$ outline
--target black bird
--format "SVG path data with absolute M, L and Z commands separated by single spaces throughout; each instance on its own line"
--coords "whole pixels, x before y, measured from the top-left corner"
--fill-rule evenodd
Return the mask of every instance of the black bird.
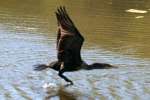
M 71 19 L 70 18 L 65 8 L 66 7 L 62 7 L 58 8 L 56 12 L 55 12 L 58 24 L 57 42 L 57 56 L 58 60 L 50 63 L 49 65 L 41 64 L 36 66 L 34 70 L 40 71 L 45 69 L 47 68 L 51 68 L 59 72 L 58 75 L 66 81 L 69 82 L 72 86 L 73 82 L 65 76 L 63 74 L 64 72 L 75 71 L 81 69 L 91 70 L 92 69 L 99 69 L 115 67 L 109 64 L 103 63 L 96 63 L 89 65 L 87 64 L 82 60 L 80 52 L 81 50 L 82 45 L 84 41 L 84 39 L 83 37 L 78 30 Z

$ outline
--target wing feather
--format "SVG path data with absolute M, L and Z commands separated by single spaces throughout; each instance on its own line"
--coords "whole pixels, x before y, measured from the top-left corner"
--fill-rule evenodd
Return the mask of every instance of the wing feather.
M 55 12 L 58 24 L 57 42 L 58 59 L 58 60 L 70 65 L 79 65 L 82 61 L 81 57 L 80 52 L 84 39 L 83 37 L 75 26 L 73 22 L 69 16 L 65 8 L 66 7 L 61 7 L 57 9 L 57 12 Z

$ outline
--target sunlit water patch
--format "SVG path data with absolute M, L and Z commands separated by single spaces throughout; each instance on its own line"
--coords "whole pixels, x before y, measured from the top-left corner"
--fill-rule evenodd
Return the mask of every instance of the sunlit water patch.
M 148 87 L 150 87 L 149 81 L 150 79 L 150 70 L 145 66 L 150 66 L 149 61 L 139 59 L 135 59 L 130 57 L 126 57 L 106 50 L 93 47 L 89 49 L 84 48 L 82 51 L 82 55 L 85 60 L 89 63 L 98 62 L 104 62 L 112 64 L 119 67 L 116 69 L 112 69 L 96 70 L 86 71 L 82 70 L 77 72 L 71 73 L 64 73 L 73 80 L 75 85 L 68 87 L 64 87 L 66 83 L 65 81 L 58 77 L 57 73 L 51 69 L 40 72 L 33 71 L 33 67 L 35 64 L 39 64 L 43 63 L 47 64 L 52 61 L 56 60 L 56 56 L 55 41 L 50 39 L 43 35 L 30 34 L 26 33 L 13 33 L 5 30 L 0 32 L 0 44 L 1 42 L 0 49 L 1 54 L 0 57 L 0 74 L 1 72 L 0 81 L 0 94 L 1 92 L 0 99 L 6 99 L 19 100 L 17 99 L 26 100 L 35 100 L 52 99 L 57 100 L 60 98 L 66 99 L 67 98 L 83 100 L 90 99 L 124 99 L 122 98 L 131 99 L 135 99 L 135 98 L 148 100 L 150 91 Z M 43 87 L 45 83 L 50 83 L 56 86 L 53 88 L 49 88 Z M 69 95 L 73 95 L 70 98 Z
M 128 12 L 135 13 L 144 14 L 149 12 L 145 10 L 132 9 L 129 9 L 125 11 Z

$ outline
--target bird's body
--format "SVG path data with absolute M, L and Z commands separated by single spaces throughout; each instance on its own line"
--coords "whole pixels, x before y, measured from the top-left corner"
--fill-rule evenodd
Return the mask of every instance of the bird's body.
M 42 64 L 37 66 L 35 69 L 36 70 L 42 70 L 47 68 L 51 68 L 59 72 L 58 75 L 66 81 L 71 83 L 72 85 L 73 83 L 73 82 L 65 76 L 62 74 L 65 72 L 71 71 L 75 71 L 81 69 L 85 69 L 89 70 L 94 69 L 108 68 L 112 67 L 111 65 L 103 63 L 95 63 L 91 65 L 86 64 L 82 59 L 81 56 L 81 48 L 83 44 L 84 40 L 83 36 L 81 34 L 75 26 L 72 20 L 71 20 L 64 7 L 59 7 L 61 8 L 57 9 L 57 12 L 55 12 L 58 24 L 57 42 L 56 44 L 57 54 L 57 59 L 59 60 L 50 63 L 49 65 Z

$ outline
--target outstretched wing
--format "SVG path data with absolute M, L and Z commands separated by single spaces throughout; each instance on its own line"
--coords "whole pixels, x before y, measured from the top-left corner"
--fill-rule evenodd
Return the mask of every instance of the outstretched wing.
M 84 39 L 83 37 L 75 26 L 73 22 L 70 18 L 68 14 L 67 13 L 66 9 L 63 7 L 61 7 L 57 9 L 56 15 L 58 23 L 58 27 L 57 42 L 57 46 L 58 60 L 65 63 L 66 65 L 71 66 L 75 66 L 80 65 L 82 61 L 81 57 L 80 52 Z

